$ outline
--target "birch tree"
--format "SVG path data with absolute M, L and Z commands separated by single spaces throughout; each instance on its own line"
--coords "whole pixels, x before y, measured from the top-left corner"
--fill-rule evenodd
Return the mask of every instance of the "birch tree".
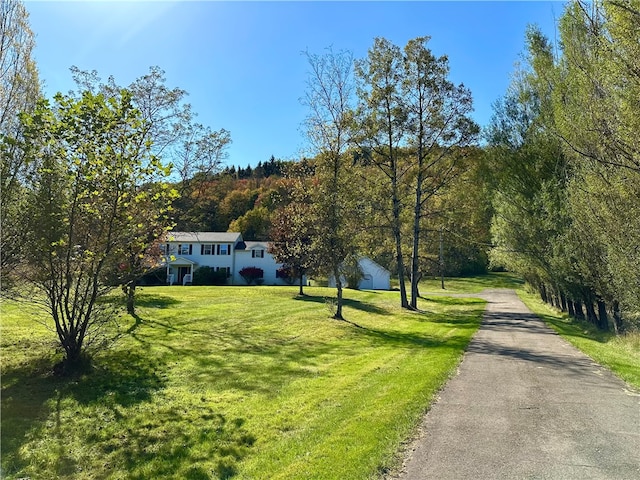
M 305 124 L 307 136 L 316 153 L 315 171 L 318 181 L 314 193 L 314 202 L 320 212 L 319 239 L 322 243 L 322 264 L 326 273 L 335 277 L 337 294 L 336 308 L 334 318 L 342 320 L 343 298 L 342 269 L 346 259 L 352 252 L 352 238 L 348 217 L 348 208 L 350 164 L 345 154 L 349 145 L 349 136 L 352 114 L 351 104 L 353 92 L 353 82 L 352 75 L 353 59 L 351 54 L 345 51 L 335 52 L 330 49 L 323 55 L 305 53 L 309 67 L 306 92 L 302 101 L 309 111 Z
M 40 95 L 38 73 L 33 54 L 35 44 L 34 35 L 29 26 L 28 14 L 22 2 L 15 0 L 1 0 L 0 5 L 0 206 L 0 223 L 2 227 L 0 231 L 0 274 L 5 284 L 11 278 L 10 274 L 18 260 L 22 242 L 21 211 L 24 207 L 24 179 L 28 166 L 27 159 L 15 143 L 22 137 L 22 127 L 18 117 L 21 112 L 32 112 Z

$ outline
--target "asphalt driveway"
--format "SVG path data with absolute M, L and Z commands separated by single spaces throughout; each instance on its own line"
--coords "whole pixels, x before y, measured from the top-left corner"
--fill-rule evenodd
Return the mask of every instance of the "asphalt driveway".
M 442 391 L 437 402 L 425 417 L 418 438 L 409 446 L 402 472 L 390 478 L 406 480 L 481 479 L 640 479 L 640 394 L 566 342 L 529 311 L 512 290 L 487 290 L 480 296 L 489 300 L 483 323 L 470 345 L 457 374 Z

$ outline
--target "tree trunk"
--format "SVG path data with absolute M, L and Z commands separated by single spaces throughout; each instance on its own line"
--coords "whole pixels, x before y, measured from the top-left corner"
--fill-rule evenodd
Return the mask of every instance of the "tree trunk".
M 416 182 L 414 211 L 412 249 L 411 276 L 411 292 L 410 307 L 413 309 L 417 309 L 418 290 L 419 254 L 420 221 L 421 211 L 422 179 L 423 171 L 419 162 L 419 168 Z
M 544 303 L 548 303 L 548 299 L 546 287 L 545 287 L 544 283 L 541 283 L 539 287 L 539 291 L 541 299 Z
M 579 300 L 575 300 L 574 303 L 574 308 L 575 316 L 580 319 L 584 319 L 585 318 L 583 310 L 581 301 Z
M 304 276 L 301 272 L 299 279 L 299 294 L 300 296 L 304 296 L 303 287 L 303 278 Z
M 576 315 L 574 308 L 574 302 L 570 299 L 568 299 L 567 302 L 567 310 L 569 314 L 571 317 L 575 317 Z
M 401 308 L 409 308 L 409 304 L 407 300 L 407 296 L 404 272 L 404 262 L 402 250 L 400 215 L 400 200 L 398 197 L 397 182 L 397 178 L 393 177 L 392 180 L 392 198 L 393 222 L 392 229 L 396 247 L 396 258 L 398 274 L 401 302 Z
M 77 341 L 74 332 L 68 332 L 66 337 L 60 339 L 65 352 L 65 356 L 63 361 L 53 366 L 54 373 L 60 375 L 66 375 L 71 374 L 81 366 L 82 354 L 82 343 Z
M 135 293 L 136 285 L 135 280 L 126 285 L 124 288 L 126 296 L 126 303 L 127 313 L 132 316 L 135 315 Z
M 334 315 L 334 319 L 340 320 L 344 320 L 342 313 L 343 295 L 343 289 L 341 280 L 339 274 L 340 273 L 338 268 L 334 268 L 334 274 L 336 279 L 337 299 L 336 312 Z
M 585 304 L 587 315 L 587 320 L 591 323 L 597 326 L 598 324 L 598 320 L 595 311 L 592 299 L 588 298 L 589 299 L 585 299 Z
M 401 249 L 399 234 L 396 240 L 396 258 L 398 274 L 399 286 L 400 290 L 401 308 L 409 308 L 409 304 L 407 300 L 407 295 L 405 281 L 404 270 L 403 257 Z
M 567 300 L 565 295 L 563 291 L 560 291 L 560 295 L 561 309 L 563 312 L 567 312 Z
M 604 301 L 600 299 L 597 300 L 598 310 L 598 327 L 602 330 L 609 330 L 608 313 L 607 315 L 606 305 Z
M 618 301 L 614 300 L 612 303 L 613 313 L 613 323 L 616 334 L 620 335 L 624 333 L 625 331 L 624 325 L 621 314 Z

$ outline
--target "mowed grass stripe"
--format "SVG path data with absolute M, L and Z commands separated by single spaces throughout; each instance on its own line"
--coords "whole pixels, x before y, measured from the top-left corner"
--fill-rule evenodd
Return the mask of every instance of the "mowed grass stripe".
M 423 313 L 400 311 L 396 292 L 346 292 L 345 314 L 350 323 L 331 320 L 324 300 L 335 292 L 321 287 L 307 288 L 308 297 L 295 298 L 296 288 L 262 287 L 247 288 L 159 287 L 140 291 L 138 317 L 120 317 L 120 338 L 112 349 L 96 354 L 94 372 L 74 380 L 54 378 L 47 371 L 53 360 L 47 347 L 51 333 L 28 322 L 19 308 L 3 303 L 3 389 L 2 406 L 3 478 L 193 478 L 324 478 L 372 478 L 391 465 L 402 441 L 408 437 L 437 390 L 453 372 L 468 341 L 479 325 L 484 303 L 467 300 L 422 302 Z M 29 402 L 33 408 L 19 408 L 20 403 Z

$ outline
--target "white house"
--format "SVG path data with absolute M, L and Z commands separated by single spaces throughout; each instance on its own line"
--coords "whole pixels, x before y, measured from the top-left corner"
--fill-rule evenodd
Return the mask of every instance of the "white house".
M 390 272 L 385 268 L 367 257 L 361 257 L 357 260 L 362 273 L 362 277 L 358 285 L 358 289 L 365 290 L 390 290 Z M 331 287 L 335 287 L 335 281 L 333 277 L 329 277 L 328 284 Z M 346 279 L 343 279 L 343 285 L 346 285 Z
M 169 284 L 176 284 L 183 285 L 191 283 L 193 278 L 193 272 L 198 268 L 204 266 L 212 267 L 217 271 L 225 271 L 229 276 L 228 283 L 232 285 L 245 285 L 246 283 L 239 273 L 244 267 L 256 267 L 262 269 L 264 273 L 262 283 L 269 285 L 284 285 L 284 281 L 276 276 L 276 271 L 283 265 L 275 261 L 274 257 L 268 252 L 268 242 L 259 242 L 243 241 L 241 233 L 232 232 L 169 232 L 163 247 L 166 258 L 167 280 Z

